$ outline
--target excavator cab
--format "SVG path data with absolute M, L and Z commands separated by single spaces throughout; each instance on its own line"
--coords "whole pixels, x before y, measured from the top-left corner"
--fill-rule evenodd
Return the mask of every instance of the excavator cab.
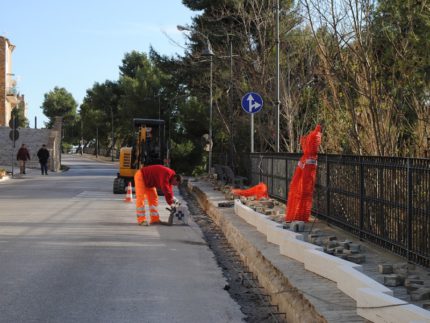
M 165 139 L 165 124 L 164 120 L 154 119 L 141 119 L 135 118 L 133 121 L 133 130 L 134 128 L 133 140 L 131 146 L 122 147 L 120 151 L 119 168 L 119 172 L 114 180 L 113 189 L 113 194 L 124 194 L 124 193 L 129 181 L 134 185 L 134 174 L 143 166 L 158 164 L 163 164 L 167 166 L 168 155 L 168 151 Z

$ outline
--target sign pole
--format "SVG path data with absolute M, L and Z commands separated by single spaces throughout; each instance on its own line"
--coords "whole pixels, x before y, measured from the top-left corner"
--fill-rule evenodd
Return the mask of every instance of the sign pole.
M 279 0 L 277 0 L 276 7 L 276 104 L 277 108 L 276 109 L 276 126 L 277 130 L 276 137 L 276 152 L 279 153 L 280 151 L 280 49 L 279 26 L 279 12 L 280 14 Z
M 12 150 L 11 167 L 12 179 L 14 175 L 14 160 L 15 142 L 15 134 L 16 126 L 15 117 L 16 116 L 12 115 Z
M 251 114 L 251 153 L 254 153 L 254 114 Z

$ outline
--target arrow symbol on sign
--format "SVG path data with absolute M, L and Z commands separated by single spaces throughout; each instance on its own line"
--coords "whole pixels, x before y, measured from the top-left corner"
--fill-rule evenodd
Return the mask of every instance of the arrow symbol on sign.
M 254 98 L 250 93 L 248 97 L 247 98 L 247 99 L 249 106 L 249 111 L 252 112 L 257 109 L 261 106 L 261 104 L 257 102 L 253 102 L 256 100 Z

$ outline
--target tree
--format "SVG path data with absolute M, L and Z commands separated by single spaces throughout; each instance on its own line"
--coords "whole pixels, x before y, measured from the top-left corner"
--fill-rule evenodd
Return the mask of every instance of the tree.
M 393 111 L 393 115 L 401 122 L 397 130 L 398 135 L 395 144 L 399 153 L 405 155 L 424 156 L 426 151 L 430 150 L 430 116 L 429 112 L 430 86 L 430 40 L 428 36 L 430 32 L 430 10 L 429 1 L 414 1 L 384 0 L 378 2 L 378 6 L 375 11 L 370 30 L 374 36 L 374 46 L 373 55 L 374 61 L 378 63 L 379 69 L 378 77 L 383 83 L 383 89 L 388 99 L 388 104 Z
M 63 122 L 68 123 L 72 123 L 76 116 L 77 104 L 71 93 L 70 93 L 64 88 L 55 87 L 52 91 L 49 92 L 44 95 L 44 101 L 42 105 L 43 112 L 49 119 L 47 126 L 49 128 L 53 127 L 55 117 L 63 117 Z
M 100 148 L 109 147 L 112 141 L 111 135 L 112 121 L 111 121 L 113 115 L 114 119 L 114 133 L 115 141 L 123 145 L 129 142 L 131 137 L 134 135 L 132 125 L 133 118 L 148 118 L 155 119 L 161 117 L 163 104 L 166 102 L 164 85 L 166 77 L 147 54 L 134 51 L 130 53 L 126 53 L 120 67 L 120 77 L 118 81 L 105 81 L 103 84 L 95 83 L 93 87 L 88 90 L 80 109 L 80 113 L 82 120 L 84 136 L 87 141 L 95 139 L 97 128 Z
M 160 71 L 146 54 L 135 51 L 125 55 L 120 68 L 121 74 L 118 84 L 122 92 L 120 103 L 119 111 L 122 116 L 124 121 L 129 123 L 124 124 L 125 127 L 129 127 L 133 118 L 158 118 L 160 111 L 161 99 L 163 95 L 163 89 L 161 85 L 165 76 Z
M 23 101 L 19 101 L 18 105 L 14 108 L 12 109 L 11 114 L 11 119 L 16 118 L 14 119 L 18 120 L 17 126 L 23 128 L 28 127 L 29 123 L 28 124 L 28 120 L 25 116 L 25 104 Z
M 429 121 L 428 113 L 429 79 L 428 72 L 429 58 L 427 54 L 430 49 L 428 37 L 429 29 L 429 10 L 428 1 L 390 1 L 356 0 L 328 1 L 302 0 L 317 46 L 320 73 L 325 84 L 320 92 L 322 113 L 326 124 L 324 145 L 332 152 L 379 155 L 406 156 L 424 154 Z
M 122 94 L 122 90 L 117 82 L 109 81 L 105 81 L 103 84 L 95 83 L 92 88 L 87 90 L 87 93 L 80 108 L 80 115 L 82 122 L 82 129 L 84 137 L 88 140 L 90 140 L 96 137 L 96 131 L 98 128 L 98 136 L 102 147 L 110 147 L 109 150 L 113 148 L 112 145 L 115 146 L 115 140 L 120 132 L 122 122 L 122 118 L 119 118 L 119 104 Z M 112 138 L 112 127 L 114 132 L 114 138 Z
M 189 66 L 190 62 L 182 58 L 176 58 L 164 56 L 160 56 L 155 50 L 151 50 L 150 55 L 151 60 L 164 76 L 161 80 L 160 89 L 161 118 L 167 122 L 168 143 L 171 149 L 171 163 L 173 167 L 179 171 L 191 174 L 194 169 L 203 170 L 207 159 L 207 154 L 203 151 L 201 143 L 201 136 L 208 131 L 209 118 L 207 101 L 203 102 L 191 94 L 187 86 L 193 79 L 197 79 L 196 70 Z
M 183 1 L 191 10 L 199 10 L 203 13 L 195 16 L 191 28 L 189 51 L 183 61 L 189 65 L 194 61 L 195 76 L 189 80 L 187 85 L 190 92 L 204 102 L 208 101 L 208 64 L 196 64 L 205 45 L 205 36 L 209 38 L 215 54 L 213 75 L 214 83 L 213 97 L 214 101 L 214 155 L 222 156 L 231 149 L 229 141 L 233 138 L 233 149 L 236 160 L 234 164 L 245 164 L 245 153 L 250 151 L 249 134 L 249 115 L 243 112 L 240 106 L 241 97 L 248 91 L 259 92 L 264 98 L 265 108 L 255 116 L 255 146 L 257 151 L 276 151 L 276 116 L 274 108 L 276 104 L 276 76 L 275 1 L 244 0 L 225 0 L 223 1 Z M 302 87 L 313 78 L 313 66 L 315 62 L 312 45 L 293 47 L 294 41 L 287 37 L 289 32 L 297 27 L 301 21 L 291 1 L 281 0 L 280 4 L 283 17 L 280 22 L 281 44 L 281 56 L 280 60 L 281 70 L 281 151 L 297 149 L 296 139 L 307 128 L 313 115 L 310 110 L 315 110 L 315 99 L 308 96 L 303 100 Z M 233 65 L 229 60 L 231 44 L 233 47 Z M 291 90 L 290 85 L 296 86 L 296 91 Z M 289 58 L 292 64 L 286 68 Z M 304 48 L 307 56 L 301 54 Z M 301 35 L 297 32 L 294 37 Z

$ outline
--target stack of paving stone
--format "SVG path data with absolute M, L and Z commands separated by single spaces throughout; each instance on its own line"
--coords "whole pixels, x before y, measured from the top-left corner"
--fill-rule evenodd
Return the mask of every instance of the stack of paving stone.
M 361 253 L 363 249 L 362 245 L 353 242 L 348 240 L 339 241 L 336 236 L 327 235 L 319 229 L 314 229 L 307 237 L 307 241 L 311 243 L 319 246 L 323 246 L 324 252 L 352 262 L 358 264 L 364 263 L 366 259 L 365 255 Z
M 293 222 L 288 222 L 284 223 L 283 228 L 295 232 L 304 232 L 306 226 L 304 221 L 291 221 Z
M 275 200 L 270 198 L 264 198 L 257 200 L 253 197 L 240 197 L 241 202 L 255 211 L 264 215 L 271 219 L 273 221 L 280 223 L 284 222 L 284 212 L 285 206 L 284 208 L 282 204 Z
M 415 274 L 414 275 L 415 265 L 408 263 L 402 263 L 398 264 L 379 264 L 378 267 L 379 273 L 384 274 L 384 285 L 389 287 L 393 287 L 404 286 L 409 294 L 412 301 L 421 301 L 430 300 L 430 288 L 425 286 L 424 280 L 420 279 L 419 275 Z M 425 307 L 430 307 L 430 303 L 426 303 L 422 305 Z
M 233 187 L 228 185 L 221 185 L 217 183 L 219 185 L 215 185 L 215 190 L 220 190 L 224 195 L 226 199 L 231 201 L 235 199 L 240 199 L 242 203 L 257 212 L 267 216 L 272 220 L 281 224 L 284 220 L 284 215 L 285 205 L 274 199 L 268 198 L 263 198 L 258 200 L 253 197 L 245 197 L 236 195 L 232 193 Z
M 215 173 L 207 175 L 205 175 L 203 176 L 205 180 L 210 181 L 214 186 L 218 186 L 219 187 L 224 185 L 222 181 L 220 180 L 219 179 L 217 174 Z
M 232 192 L 233 187 L 229 185 L 225 185 L 220 188 L 221 192 L 223 192 L 224 195 L 227 200 L 235 200 L 233 199 L 237 198 Z

